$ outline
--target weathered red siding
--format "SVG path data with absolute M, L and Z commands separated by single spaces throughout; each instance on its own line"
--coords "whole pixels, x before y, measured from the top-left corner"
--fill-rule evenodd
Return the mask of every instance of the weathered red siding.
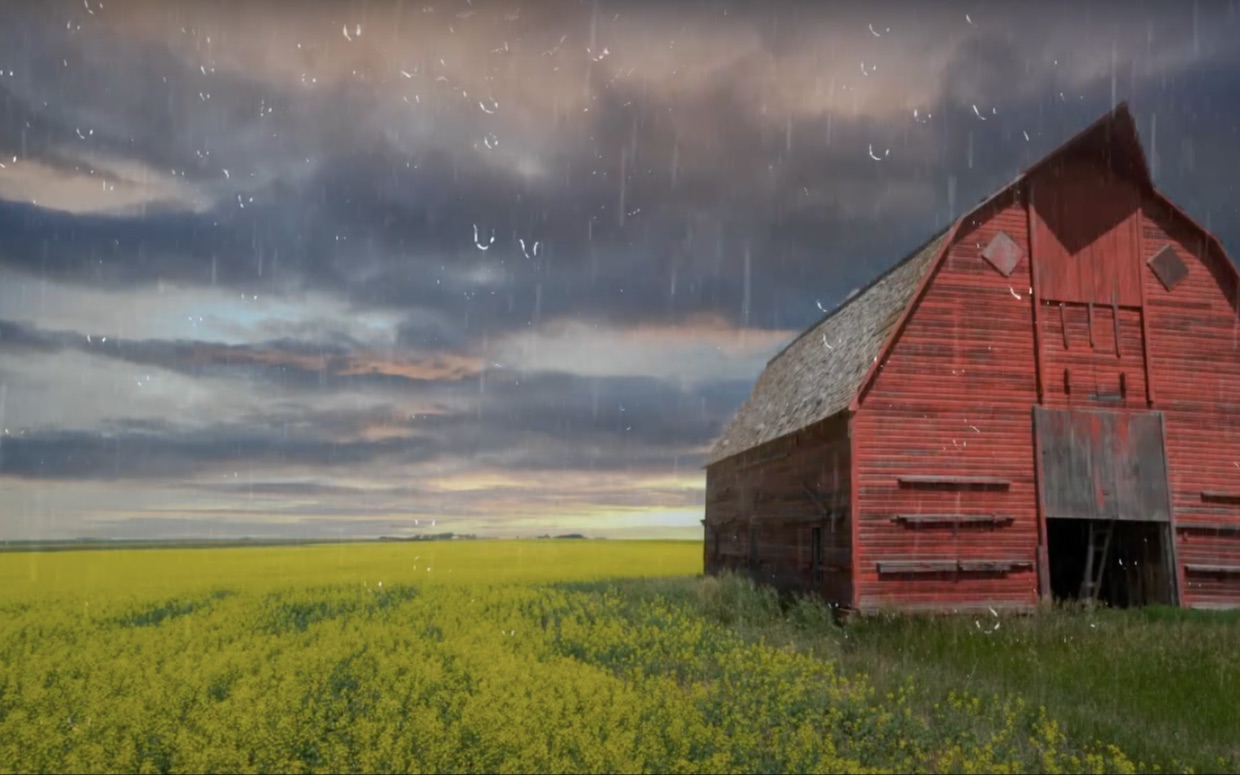
M 851 457 L 847 418 L 839 415 L 802 431 L 713 464 L 707 470 L 705 569 L 709 574 L 727 569 L 748 573 L 779 588 L 819 592 L 828 602 L 846 606 L 851 604 L 851 531 L 848 517 L 851 498 L 850 477 Z M 820 527 L 822 539 L 822 572 L 817 584 L 812 577 L 811 539 L 813 527 Z M 751 539 L 756 540 L 756 555 L 751 553 Z
M 1044 406 L 1146 410 L 1145 355 L 1141 310 L 1095 305 L 1091 311 L 1088 305 L 1044 300 L 1039 315 L 1041 357 L 1044 391 Z M 1119 337 L 1118 349 L 1116 343 L 1117 330 Z
M 897 328 L 889 347 L 864 376 L 850 421 L 841 415 L 708 468 L 707 569 L 738 568 L 781 586 L 820 589 L 830 600 L 862 610 L 1030 607 L 1052 590 L 1045 547 L 1049 527 L 1070 544 L 1067 518 L 1149 520 L 1131 538 L 1130 556 L 1152 546 L 1169 513 L 1176 557 L 1166 557 L 1162 546 L 1120 574 L 1146 578 L 1116 600 L 1169 599 L 1164 570 L 1173 568 L 1182 604 L 1198 607 L 1240 607 L 1240 279 L 1204 233 L 1151 188 L 1131 115 L 1124 108 L 1073 140 L 954 228 L 945 254 L 904 313 L 880 324 Z M 811 581 L 809 537 L 814 524 L 822 527 L 825 579 Z M 1010 244 L 982 254 L 1002 230 L 1022 253 L 1009 277 Z M 1164 253 L 1159 263 L 1171 290 L 1147 262 L 1169 246 L 1188 269 L 1184 275 Z M 1107 465 L 1073 457 L 1091 433 Z M 1071 422 L 1056 436 L 1065 409 L 1111 410 Z M 1058 586 L 1075 573 L 1070 551 L 1056 569 Z M 1040 519 L 1038 477 L 1046 499 L 1057 520 Z M 1163 481 L 1161 448 L 1165 439 L 1167 488 L 1143 486 Z M 1129 503 L 1133 481 L 1143 485 L 1139 506 Z M 1039 434 L 1034 438 L 1034 408 L 1039 406 Z M 1078 501 L 1049 496 L 1085 493 Z M 1163 590 L 1146 598 L 1142 585 Z M 820 496 L 804 496 L 808 481 Z
M 1236 306 L 1237 290 L 1231 271 L 1225 268 L 1225 257 L 1207 254 L 1202 234 L 1164 207 L 1151 201 L 1142 208 L 1141 250 L 1146 302 L 1151 385 L 1155 407 L 1165 414 L 1166 439 L 1184 604 L 1197 607 L 1232 607 L 1240 605 L 1240 321 Z M 1145 263 L 1167 244 L 1173 245 L 1178 257 L 1189 267 L 1186 278 L 1169 291 Z
M 1031 182 L 1031 212 L 1036 248 L 1035 268 L 1040 298 L 1047 300 L 1141 307 L 1141 275 L 1135 259 L 1137 238 L 1136 217 L 1139 201 L 1139 191 L 1130 183 L 1119 178 L 1099 160 L 1066 158 L 1052 165 Z
M 987 606 L 1026 607 L 1036 603 L 1038 531 L 1032 436 L 1032 408 L 1037 402 L 1033 313 L 1026 209 L 1010 194 L 964 224 L 920 302 L 907 321 L 853 421 L 859 441 L 855 607 L 865 611 L 882 607 L 963 609 Z M 992 267 L 980 254 L 999 230 L 1006 232 L 1025 253 L 1009 278 Z M 989 490 L 900 479 L 923 476 L 992 478 Z M 1023 568 L 986 572 L 968 565 L 987 561 L 1025 563 Z M 964 570 L 936 572 L 937 563 L 965 562 Z M 893 572 L 879 573 L 880 564 L 911 563 L 886 567 Z M 970 521 L 989 516 L 1000 518 L 996 522 Z

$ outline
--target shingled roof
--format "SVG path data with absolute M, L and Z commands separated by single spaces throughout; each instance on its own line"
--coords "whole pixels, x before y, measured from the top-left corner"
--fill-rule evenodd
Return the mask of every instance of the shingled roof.
M 707 455 L 707 465 L 814 424 L 847 408 L 859 389 L 871 364 L 877 359 L 891 330 L 899 321 L 950 229 L 950 225 L 864 288 L 840 304 L 813 327 L 804 332 L 768 363 L 748 399 L 739 409 Z

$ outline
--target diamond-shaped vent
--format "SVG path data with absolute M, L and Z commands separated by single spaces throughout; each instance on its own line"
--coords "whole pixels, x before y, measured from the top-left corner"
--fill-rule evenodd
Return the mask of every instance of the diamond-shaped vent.
M 1010 236 L 1000 230 L 982 252 L 982 256 L 1000 272 L 1005 276 L 1009 276 L 1014 270 L 1023 255 L 1023 251 Z
M 1167 244 L 1154 255 L 1149 261 L 1149 265 L 1166 289 L 1170 291 L 1188 275 L 1188 267 L 1178 255 L 1171 244 Z

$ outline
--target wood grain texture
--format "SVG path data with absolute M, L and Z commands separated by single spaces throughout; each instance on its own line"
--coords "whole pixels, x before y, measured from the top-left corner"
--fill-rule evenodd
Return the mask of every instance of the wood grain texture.
M 1037 602 L 1037 574 L 1033 566 L 1037 544 L 1036 501 L 1034 488 L 1031 410 L 1037 399 L 1027 215 L 1019 196 L 1003 197 L 964 225 L 881 368 L 855 420 L 860 443 L 856 463 L 858 470 L 858 608 L 864 611 L 890 607 L 927 608 L 1025 607 Z M 1000 229 L 1015 241 L 1024 255 L 1009 277 L 999 272 L 980 255 Z M 912 529 L 907 522 L 945 514 L 976 522 Z M 890 572 L 927 563 L 944 571 Z M 907 517 L 893 522 L 893 514 Z
M 1175 529 L 1180 564 L 1187 566 L 1240 564 L 1240 536 L 1231 530 L 1240 526 L 1240 504 L 1203 498 L 1202 493 L 1240 493 L 1240 317 L 1237 313 L 1234 273 L 1222 263 L 1227 258 L 1207 249 L 1205 236 L 1157 202 L 1149 201 L 1141 210 L 1142 264 L 1169 245 L 1188 268 L 1187 276 L 1169 291 L 1149 266 L 1142 267 L 1149 325 L 1148 349 L 1152 381 L 1157 385 L 1155 405 L 1165 416 L 1173 511 L 1177 523 L 1218 526 L 1220 531 Z M 1181 585 L 1186 606 L 1213 608 L 1240 605 L 1240 577 L 1188 571 L 1181 567 Z

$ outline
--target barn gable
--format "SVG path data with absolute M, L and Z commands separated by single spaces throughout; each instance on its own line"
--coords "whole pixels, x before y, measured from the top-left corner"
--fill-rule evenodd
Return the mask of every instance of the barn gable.
M 802 429 L 847 409 L 854 411 L 897 335 L 964 221 L 1059 161 L 1083 158 L 1101 159 L 1116 175 L 1132 181 L 1180 213 L 1178 209 L 1153 188 L 1134 120 L 1125 103 L 1121 104 L 1022 173 L 1017 179 L 985 200 L 874 281 L 870 286 L 841 304 L 816 325 L 799 336 L 767 365 L 748 399 L 730 421 L 707 455 L 708 466 L 744 451 Z

